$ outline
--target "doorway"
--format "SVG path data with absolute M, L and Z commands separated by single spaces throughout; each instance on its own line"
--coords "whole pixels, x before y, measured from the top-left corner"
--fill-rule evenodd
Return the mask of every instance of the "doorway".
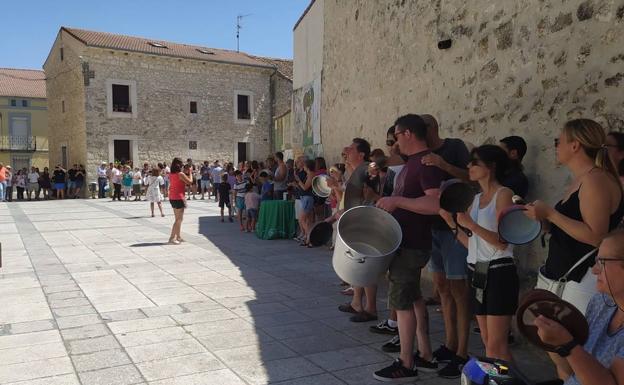
M 131 159 L 130 155 L 130 140 L 114 140 L 114 161 L 122 164 L 126 164 Z
M 248 153 L 249 143 L 245 142 L 238 142 L 237 147 L 237 164 L 248 160 Z

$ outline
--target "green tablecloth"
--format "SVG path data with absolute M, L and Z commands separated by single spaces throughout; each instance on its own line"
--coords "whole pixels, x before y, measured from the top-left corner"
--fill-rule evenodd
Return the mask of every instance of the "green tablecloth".
M 273 201 L 263 201 L 260 206 L 259 216 L 256 227 L 256 234 L 258 238 L 266 240 L 273 239 L 284 238 L 289 239 L 295 236 L 296 227 L 295 222 L 294 201 L 272 200 Z

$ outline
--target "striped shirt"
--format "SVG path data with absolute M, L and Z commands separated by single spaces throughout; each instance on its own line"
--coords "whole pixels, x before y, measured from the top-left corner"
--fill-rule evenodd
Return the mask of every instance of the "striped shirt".
M 243 181 L 239 182 L 237 181 L 234 186 L 234 190 L 236 193 L 236 197 L 240 197 L 244 199 L 247 188 L 248 181 Z

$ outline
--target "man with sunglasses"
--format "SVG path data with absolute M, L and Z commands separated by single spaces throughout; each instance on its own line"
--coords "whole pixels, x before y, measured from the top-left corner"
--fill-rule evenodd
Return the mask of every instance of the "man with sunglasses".
M 397 177 L 397 183 L 392 196 L 382 198 L 376 203 L 378 207 L 391 213 L 401 226 L 403 236 L 401 245 L 389 268 L 389 307 L 395 309 L 397 313 L 401 349 L 399 358 L 391 365 L 374 373 L 375 378 L 382 381 L 401 382 L 417 379 L 418 369 L 425 371 L 436 371 L 438 366 L 433 359 L 428 332 L 428 319 L 426 306 L 421 294 L 420 279 L 422 269 L 429 261 L 431 250 L 431 217 L 439 212 L 439 190 L 445 175 L 441 169 L 423 164 L 423 158 L 430 153 L 427 143 L 427 126 L 419 115 L 409 114 L 397 119 L 395 123 L 395 134 L 400 152 L 407 157 L 406 164 Z M 414 356 L 413 351 L 415 334 L 418 340 L 419 355 Z

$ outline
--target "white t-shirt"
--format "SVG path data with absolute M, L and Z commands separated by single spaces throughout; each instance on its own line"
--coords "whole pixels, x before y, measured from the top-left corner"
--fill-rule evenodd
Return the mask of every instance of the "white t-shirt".
M 140 185 L 142 180 L 142 176 L 140 171 L 136 171 L 132 172 L 132 179 L 133 177 L 132 184 L 135 185 Z
M 28 174 L 28 182 L 31 183 L 38 183 L 39 174 L 35 172 L 32 172 Z
M 216 166 L 218 167 L 213 167 L 211 170 L 211 177 L 213 181 L 213 183 L 221 183 L 221 178 L 223 170 L 224 169 L 220 166 Z
M 122 172 L 116 168 L 114 168 L 111 170 L 112 182 L 115 184 L 121 184 L 121 178 Z

